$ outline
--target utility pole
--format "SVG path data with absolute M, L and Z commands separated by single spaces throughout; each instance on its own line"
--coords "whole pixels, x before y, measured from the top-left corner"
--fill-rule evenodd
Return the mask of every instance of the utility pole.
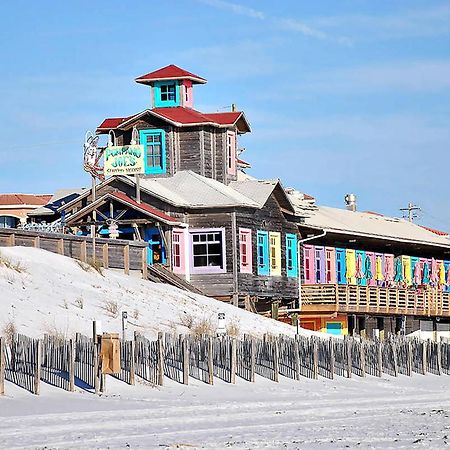
M 405 208 L 400 208 L 400 211 L 405 212 L 403 213 L 407 212 L 406 218 L 405 215 L 403 217 L 408 219 L 409 222 L 413 222 L 414 219 L 418 217 L 415 211 L 420 211 L 420 207 L 419 207 L 411 202 L 409 202 L 407 207 Z

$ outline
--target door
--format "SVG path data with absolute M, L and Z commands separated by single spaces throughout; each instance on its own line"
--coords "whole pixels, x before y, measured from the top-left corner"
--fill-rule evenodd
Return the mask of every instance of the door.
M 144 238 L 148 243 L 148 251 L 147 260 L 150 265 L 157 263 L 166 264 L 166 251 L 162 237 L 160 229 L 156 227 L 146 228 Z

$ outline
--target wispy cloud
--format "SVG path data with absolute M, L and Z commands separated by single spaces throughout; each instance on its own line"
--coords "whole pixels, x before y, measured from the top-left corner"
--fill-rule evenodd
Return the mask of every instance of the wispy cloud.
M 346 34 L 355 35 L 355 39 L 360 40 L 367 40 L 434 36 L 446 34 L 450 34 L 450 5 L 429 5 L 426 9 L 408 10 L 400 12 L 388 14 L 373 14 L 369 15 L 361 14 L 352 14 L 339 16 L 323 17 L 316 18 L 311 20 L 311 25 L 322 28 L 332 33 L 345 31 Z
M 227 10 L 235 14 L 241 15 L 260 20 L 265 20 L 274 28 L 288 32 L 293 32 L 298 33 L 310 38 L 321 40 L 328 40 L 347 45 L 351 43 L 349 38 L 338 36 L 333 36 L 296 18 L 274 17 L 266 15 L 264 12 L 236 3 L 229 2 L 224 0 L 197 0 L 210 6 Z
M 252 8 L 243 5 L 222 0 L 198 0 L 201 2 L 208 5 L 222 9 L 231 11 L 236 14 L 246 16 L 257 19 L 264 20 L 266 15 L 262 12 Z

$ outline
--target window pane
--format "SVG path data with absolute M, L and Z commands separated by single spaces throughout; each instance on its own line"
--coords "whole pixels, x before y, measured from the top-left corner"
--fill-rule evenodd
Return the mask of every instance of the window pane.
M 207 257 L 205 256 L 194 256 L 194 267 L 203 267 L 208 265 L 207 262 Z
M 208 265 L 211 266 L 222 266 L 222 259 L 221 255 L 213 255 L 208 258 Z
M 194 246 L 194 250 L 193 248 L 194 255 L 206 255 L 207 253 L 207 245 L 205 244 L 197 244 L 195 245 Z

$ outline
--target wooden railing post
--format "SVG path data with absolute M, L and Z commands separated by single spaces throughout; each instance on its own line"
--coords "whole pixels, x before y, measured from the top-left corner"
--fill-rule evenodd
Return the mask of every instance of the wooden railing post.
M 104 243 L 102 247 L 102 253 L 103 267 L 106 269 L 110 268 L 109 267 L 109 247 L 108 243 Z
M 13 234 L 15 233 L 11 234 L 8 241 L 9 241 L 8 245 L 11 246 L 15 246 L 15 234 Z
M 35 248 L 40 248 L 40 236 L 36 236 L 34 239 L 34 240 L 33 244 Z
M 214 382 L 214 378 L 213 351 L 213 339 L 211 336 L 207 336 L 209 337 L 206 337 L 208 346 L 208 374 L 209 372 L 208 383 L 212 386 Z
M 75 343 L 73 339 L 69 339 L 69 349 L 68 356 L 69 360 L 68 364 L 69 390 L 71 392 L 73 392 L 75 387 Z
M 124 266 L 124 273 L 128 275 L 130 270 L 129 250 L 129 245 L 125 245 L 123 250 Z
M 82 262 L 86 262 L 87 260 L 87 244 L 86 240 L 82 240 L 80 246 L 80 259 Z
M 61 255 L 64 255 L 64 239 L 60 238 L 62 239 L 58 239 L 57 246 L 57 253 Z
M 376 341 L 377 345 L 377 373 L 378 377 L 382 377 L 383 369 L 382 350 L 382 346 L 383 344 L 380 339 Z
M 250 338 L 250 347 L 251 351 L 250 360 L 251 361 L 250 368 L 250 378 L 251 382 L 255 382 L 256 364 L 256 343 L 254 338 Z
M 130 352 L 129 356 L 130 360 L 130 385 L 135 385 L 135 379 L 136 365 L 135 352 L 136 354 L 135 347 L 135 340 L 131 340 L 130 343 Z
M 319 370 L 318 363 L 318 346 L 317 342 L 315 338 L 312 338 L 312 344 L 313 350 L 312 354 L 313 362 L 313 377 L 314 379 L 318 379 L 318 374 Z
M 142 250 L 142 278 L 144 279 L 148 279 L 148 251 L 147 247 L 144 247 Z
M 333 339 L 331 336 L 329 339 L 330 361 L 331 380 L 332 379 L 334 379 L 335 362 L 334 347 L 333 343 Z
M 298 380 L 300 379 L 300 370 L 301 372 L 300 363 L 300 359 L 299 350 L 300 352 L 299 345 L 299 335 L 296 335 L 293 343 L 294 347 L 294 353 L 295 373 L 295 379 Z

